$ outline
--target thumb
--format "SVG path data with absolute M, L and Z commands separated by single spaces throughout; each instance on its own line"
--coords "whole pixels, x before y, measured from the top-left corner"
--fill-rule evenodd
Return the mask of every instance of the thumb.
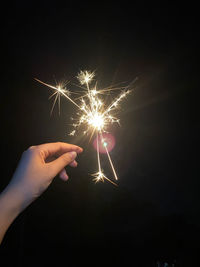
M 74 151 L 70 151 L 72 152 L 68 152 L 61 155 L 60 157 L 53 161 L 49 163 L 49 168 L 50 166 L 52 176 L 54 177 L 66 166 L 72 162 L 73 162 L 77 155 L 78 154 Z

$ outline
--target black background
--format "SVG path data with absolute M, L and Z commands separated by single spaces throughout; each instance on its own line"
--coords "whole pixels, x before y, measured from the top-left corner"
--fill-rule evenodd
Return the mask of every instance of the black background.
M 1 170 L 0 189 L 3 190 L 11 178 L 22 152 L 31 145 L 57 141 L 64 141 L 78 144 L 84 148 L 84 152 L 78 159 L 79 165 L 77 169 L 68 169 L 71 179 L 66 183 L 56 178 L 46 192 L 20 215 L 7 232 L 1 247 L 1 266 L 81 266 L 85 264 L 95 266 L 101 265 L 112 266 L 156 266 L 156 261 L 172 263 L 176 261 L 176 266 L 194 266 L 198 260 L 199 237 L 199 187 L 197 138 L 198 90 L 198 76 L 197 41 L 198 37 L 197 8 L 191 1 L 171 4 L 167 3 L 113 1 L 107 2 L 68 1 L 64 4 L 54 1 L 19 1 L 6 4 L 1 7 L 1 113 Z M 96 170 L 95 152 L 89 140 L 80 135 L 73 137 L 66 135 L 70 130 L 70 115 L 76 111 L 73 105 L 62 99 L 60 117 L 56 108 L 50 117 L 52 102 L 47 100 L 52 91 L 33 80 L 36 77 L 52 84 L 56 80 L 74 78 L 80 70 L 96 70 L 97 79 L 102 87 L 123 81 L 130 81 L 138 77 L 133 93 L 124 101 L 119 115 L 122 127 L 113 126 L 110 131 L 116 138 L 116 146 L 111 154 L 120 178 L 118 188 L 107 182 L 95 184 L 89 175 Z

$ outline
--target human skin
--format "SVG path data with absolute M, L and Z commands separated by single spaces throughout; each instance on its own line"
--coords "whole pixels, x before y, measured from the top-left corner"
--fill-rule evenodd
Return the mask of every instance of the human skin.
M 51 183 L 55 176 L 58 174 L 62 180 L 67 181 L 69 177 L 66 172 L 65 168 L 68 164 L 72 167 L 77 167 L 77 162 L 75 159 L 79 153 L 80 153 L 84 150 L 80 147 L 72 144 L 59 142 L 55 143 L 49 143 L 36 146 L 32 146 L 23 153 L 16 170 L 9 184 L 0 195 L 0 243 L 1 243 L 6 232 L 9 227 L 16 217 L 29 205 L 45 191 Z

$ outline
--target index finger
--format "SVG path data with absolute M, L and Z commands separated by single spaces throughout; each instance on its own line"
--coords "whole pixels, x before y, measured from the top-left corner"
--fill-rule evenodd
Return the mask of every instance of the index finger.
M 62 142 L 57 142 L 53 143 L 48 143 L 37 146 L 45 153 L 45 157 L 53 156 L 54 155 L 61 155 L 67 152 L 74 151 L 77 153 L 81 153 L 83 150 L 82 148 L 76 145 L 66 143 Z

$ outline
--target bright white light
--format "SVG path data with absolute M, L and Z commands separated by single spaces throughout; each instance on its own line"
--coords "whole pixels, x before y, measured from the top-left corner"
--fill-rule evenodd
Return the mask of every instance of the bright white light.
M 91 125 L 98 130 L 102 129 L 104 125 L 104 120 L 101 114 L 97 113 L 93 114 L 95 115 L 91 114 L 92 115 L 90 119 L 89 117 L 88 124 Z

